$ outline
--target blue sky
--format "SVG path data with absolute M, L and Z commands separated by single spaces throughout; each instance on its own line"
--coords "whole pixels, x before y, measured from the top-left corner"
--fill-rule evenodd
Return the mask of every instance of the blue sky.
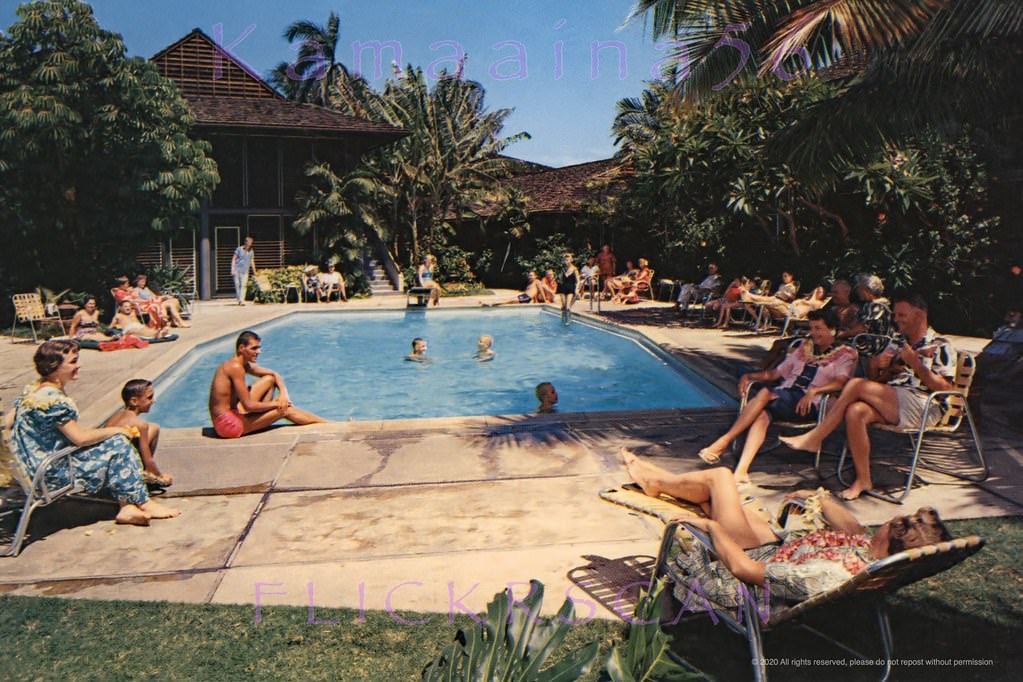
M 507 120 L 505 134 L 528 131 L 533 139 L 515 144 L 506 151 L 513 156 L 557 166 L 605 158 L 614 152 L 610 130 L 617 99 L 637 96 L 666 52 L 653 44 L 641 21 L 619 30 L 632 5 L 632 0 L 492 1 L 448 0 L 378 0 L 372 3 L 336 0 L 300 0 L 289 4 L 248 0 L 94 0 L 91 4 L 102 27 L 122 34 L 130 54 L 149 57 L 196 27 L 221 40 L 223 45 L 263 76 L 278 62 L 295 56 L 281 35 L 285 26 L 300 18 L 323 24 L 333 9 L 341 17 L 340 61 L 353 68 L 353 42 L 394 41 L 402 48 L 401 61 L 426 67 L 440 59 L 437 68 L 452 67 L 454 53 L 461 47 L 468 55 L 465 75 L 485 85 L 489 108 L 510 107 L 516 110 Z M 5 28 L 15 21 L 16 1 L 0 0 L 0 26 Z M 362 52 L 364 75 L 373 76 L 372 49 Z M 610 47 L 594 51 L 594 42 L 620 41 L 621 49 Z M 382 49 L 384 74 L 393 58 L 390 49 Z

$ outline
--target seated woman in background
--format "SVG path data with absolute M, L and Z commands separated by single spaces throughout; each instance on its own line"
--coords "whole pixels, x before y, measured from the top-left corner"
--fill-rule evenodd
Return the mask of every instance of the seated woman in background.
M 147 315 L 152 323 L 161 327 L 166 325 L 163 306 L 155 301 L 144 301 L 139 298 L 126 276 L 120 276 L 115 279 L 115 285 L 111 292 L 117 307 L 115 312 L 119 312 L 124 302 L 130 302 L 137 313 L 143 313 Z
M 83 307 L 77 311 L 72 319 L 69 334 L 75 340 L 106 341 L 111 338 L 99 329 L 99 313 L 95 297 L 90 296 L 85 299 Z
M 754 286 L 754 280 L 745 276 L 741 276 L 730 284 L 722 297 L 708 302 L 707 310 L 720 312 L 714 328 L 726 328 L 731 320 L 731 310 L 744 306 L 740 297 Z
M 809 312 L 823 308 L 828 303 L 829 299 L 826 295 L 824 287 L 818 285 L 807 298 L 795 300 L 790 306 L 790 313 L 797 319 L 806 319 Z
M 169 330 L 166 324 L 162 319 L 152 316 L 148 325 L 143 323 L 139 318 L 132 301 L 126 300 L 121 303 L 115 318 L 110 326 L 121 331 L 126 335 L 130 334 L 136 336 L 146 338 L 159 338 L 169 335 Z
M 436 259 L 430 254 L 425 254 L 417 270 L 417 283 L 419 287 L 431 289 L 430 300 L 434 306 L 439 305 L 439 301 L 441 290 L 440 284 L 435 280 L 436 270 Z
M 626 261 L 625 270 L 621 275 L 607 279 L 605 282 L 603 292 L 606 298 L 613 299 L 628 284 L 639 274 L 639 270 L 635 266 L 632 260 Z
M 639 258 L 639 268 L 629 280 L 622 283 L 613 297 L 611 302 L 626 303 L 638 303 L 640 287 L 644 284 L 649 287 L 651 283 L 653 272 L 649 267 L 648 261 L 644 258 Z
M 553 270 L 547 270 L 540 282 L 540 289 L 545 303 L 553 303 L 557 293 L 557 286 L 558 286 L 555 274 Z
M 42 461 L 54 451 L 73 445 L 82 449 L 47 472 L 46 479 L 51 487 L 64 486 L 76 480 L 88 494 L 107 492 L 121 505 L 116 517 L 116 523 L 148 525 L 151 519 L 160 519 L 178 516 L 180 512 L 151 500 L 143 480 L 141 459 L 129 440 L 139 435 L 137 429 L 127 427 L 87 428 L 78 423 L 79 409 L 65 391 L 69 382 L 77 379 L 79 371 L 79 345 L 74 340 L 51 340 L 43 343 L 36 351 L 33 360 L 39 379 L 28 385 L 17 400 L 9 422 L 13 453 L 22 463 L 30 476 L 34 476 Z
M 313 265 L 306 268 L 302 276 L 302 285 L 304 293 L 304 300 L 308 302 L 313 299 L 320 303 L 321 299 L 321 289 L 319 281 L 319 270 L 318 266 Z
M 181 327 L 190 327 L 184 321 L 181 315 L 181 307 L 180 300 L 174 296 L 159 295 L 148 287 L 148 278 L 146 274 L 140 274 L 136 276 L 134 291 L 137 299 L 143 305 L 158 304 L 161 308 L 161 316 L 170 318 L 174 326 Z
M 773 317 L 784 317 L 788 312 L 788 307 L 796 298 L 800 285 L 795 281 L 793 273 L 783 270 L 782 277 L 782 283 L 774 294 L 770 296 L 745 292 L 741 295 L 741 300 L 746 303 L 766 306 Z M 755 312 L 750 305 L 750 313 Z

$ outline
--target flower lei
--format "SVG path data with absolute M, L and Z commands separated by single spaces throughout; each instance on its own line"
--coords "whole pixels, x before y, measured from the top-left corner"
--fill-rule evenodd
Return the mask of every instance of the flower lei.
M 815 344 L 808 338 L 802 345 L 801 349 L 805 363 L 815 362 L 818 366 L 823 366 L 837 359 L 839 355 L 847 353 L 851 348 L 843 344 L 834 343 L 829 351 L 818 353 L 815 350 Z
M 797 566 L 813 560 L 823 560 L 842 563 L 843 567 L 851 574 L 855 575 L 864 569 L 866 564 L 856 553 L 842 550 L 869 550 L 869 542 L 863 534 L 851 535 L 843 532 L 831 530 L 820 530 L 808 534 L 784 545 L 767 561 L 771 563 L 791 562 Z

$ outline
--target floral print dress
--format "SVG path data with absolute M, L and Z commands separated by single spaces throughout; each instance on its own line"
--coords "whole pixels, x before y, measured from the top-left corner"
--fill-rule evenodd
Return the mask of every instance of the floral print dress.
M 81 449 L 70 455 L 70 466 L 53 466 L 47 474 L 47 484 L 54 487 L 63 486 L 75 481 L 81 485 L 84 491 L 93 494 L 107 489 L 118 502 L 140 505 L 148 501 L 149 496 L 141 474 L 142 466 L 139 454 L 125 435 L 118 435 Z M 29 385 L 15 402 L 16 411 L 11 438 L 15 455 L 26 469 L 29 476 L 34 476 L 44 458 L 56 451 L 72 445 L 57 426 L 79 420 L 79 411 L 73 400 L 57 387 L 37 381 Z

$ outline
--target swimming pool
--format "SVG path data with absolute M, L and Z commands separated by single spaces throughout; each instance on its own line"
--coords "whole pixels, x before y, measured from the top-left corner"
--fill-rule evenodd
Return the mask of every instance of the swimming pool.
M 515 414 L 535 411 L 534 387 L 541 381 L 552 381 L 559 392 L 559 412 L 590 412 L 616 410 L 734 406 L 734 402 L 722 392 L 648 342 L 642 342 L 599 325 L 577 320 L 565 326 L 556 312 L 532 307 L 525 309 L 456 310 L 401 312 L 298 312 L 252 328 L 263 338 L 259 364 L 276 370 L 285 378 L 293 403 L 333 421 Z M 198 347 L 156 382 L 157 401 L 149 417 L 167 428 L 209 425 L 207 402 L 210 381 L 217 366 L 234 353 L 234 334 Z M 493 335 L 496 359 L 482 364 L 472 358 L 479 335 Z M 431 364 L 404 361 L 414 336 L 427 339 Z

